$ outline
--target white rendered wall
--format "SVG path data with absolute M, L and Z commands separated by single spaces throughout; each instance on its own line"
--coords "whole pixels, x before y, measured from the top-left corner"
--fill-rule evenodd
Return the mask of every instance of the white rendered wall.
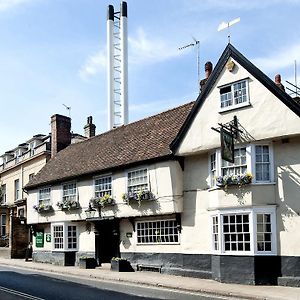
M 226 123 L 232 121 L 234 116 L 237 115 L 239 123 L 245 128 L 249 136 L 255 141 L 271 138 L 299 134 L 300 122 L 300 118 L 278 99 L 265 87 L 245 69 L 233 60 L 236 65 L 234 72 L 229 72 L 225 66 L 219 77 L 203 104 L 176 152 L 180 155 L 189 155 L 193 153 L 198 153 L 211 149 L 220 147 L 220 141 L 219 134 L 211 129 L 211 127 L 218 127 L 218 123 Z M 218 87 L 249 77 L 249 93 L 251 106 L 219 113 L 220 107 L 220 91 Z

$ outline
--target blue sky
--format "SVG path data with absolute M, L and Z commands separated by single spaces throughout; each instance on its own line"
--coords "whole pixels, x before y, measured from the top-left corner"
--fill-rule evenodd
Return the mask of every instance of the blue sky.
M 109 4 L 119 7 L 119 1 L 109 0 L 0 0 L 0 108 L 1 112 L 0 125 L 0 155 L 39 133 L 50 133 L 50 116 L 56 113 L 69 115 L 63 104 L 71 107 L 72 131 L 82 134 L 88 116 L 92 115 L 97 128 L 97 134 L 107 130 L 106 59 L 106 11 Z M 300 64 L 300 24 L 299 20 L 300 0 L 259 0 L 246 1 L 240 0 L 128 0 L 129 70 L 129 120 L 133 121 L 193 100 L 197 98 L 197 76 L 196 51 L 191 48 L 179 52 L 178 47 L 191 43 L 193 36 L 201 41 L 200 51 L 201 77 L 204 76 L 203 64 L 209 59 L 215 65 L 227 43 L 227 31 L 217 32 L 218 25 L 223 21 L 228 21 L 240 16 L 241 22 L 231 28 L 232 44 L 272 79 L 277 72 L 282 74 L 283 80 L 294 80 L 294 59 Z M 298 67 L 299 81 L 300 83 L 300 67 Z

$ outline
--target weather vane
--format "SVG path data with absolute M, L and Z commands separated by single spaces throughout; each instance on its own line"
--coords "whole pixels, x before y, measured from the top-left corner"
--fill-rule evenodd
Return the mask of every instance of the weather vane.
M 224 22 L 224 21 L 219 25 L 217 30 L 219 31 L 223 30 L 227 28 L 228 30 L 228 43 L 230 43 L 230 30 L 229 28 L 233 25 L 239 22 L 240 22 L 240 17 L 237 18 L 233 20 L 228 22 Z

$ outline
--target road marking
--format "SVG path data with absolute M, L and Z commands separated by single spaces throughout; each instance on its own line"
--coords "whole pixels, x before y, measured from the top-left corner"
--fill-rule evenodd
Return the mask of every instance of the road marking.
M 45 299 L 37 297 L 24 293 L 20 292 L 15 290 L 9 289 L 5 287 L 0 286 L 0 291 L 3 291 L 14 295 L 21 296 L 27 299 L 34 300 L 45 300 Z

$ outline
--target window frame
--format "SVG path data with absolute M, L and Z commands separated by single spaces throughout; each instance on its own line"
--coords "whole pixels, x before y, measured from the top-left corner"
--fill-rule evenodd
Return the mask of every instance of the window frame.
M 136 245 L 138 246 L 155 245 L 179 245 L 181 244 L 180 237 L 181 235 L 179 230 L 178 229 L 178 225 L 176 225 L 177 222 L 175 218 L 169 218 L 167 219 L 158 219 L 144 220 L 140 220 L 135 222 L 136 241 Z M 145 223 L 163 222 L 171 221 L 174 222 L 175 226 L 172 228 L 176 228 L 177 232 L 177 237 L 178 241 L 174 242 L 138 242 L 138 237 L 139 239 L 138 232 L 138 224 Z M 162 230 L 161 227 L 160 230 Z M 152 229 L 154 229 L 153 227 Z
M 241 209 L 230 209 L 218 210 L 211 213 L 211 249 L 214 254 L 227 255 L 240 255 L 247 256 L 247 255 L 254 256 L 252 255 L 261 256 L 268 256 L 277 255 L 277 234 L 276 227 L 277 229 L 276 218 L 276 206 L 274 205 L 267 207 L 257 207 Z M 249 214 L 249 222 L 250 244 L 250 251 L 235 251 L 225 250 L 225 243 L 223 227 L 223 217 L 233 215 L 241 215 L 244 214 Z M 271 222 L 271 251 L 259 251 L 257 247 L 257 214 L 270 214 Z M 219 250 L 215 250 L 214 246 L 213 229 L 213 217 L 218 217 L 219 222 L 218 225 L 218 236 Z
M 72 201 L 73 199 L 69 198 L 72 196 L 74 196 L 74 200 L 76 201 L 79 202 L 78 196 L 79 198 L 79 196 L 77 184 L 77 181 L 68 181 L 70 182 L 65 182 L 61 184 L 61 197 L 62 201 Z M 64 186 L 68 185 L 72 185 L 70 184 L 75 184 L 75 194 L 70 195 L 68 194 L 69 195 L 64 195 Z
M 20 196 L 20 179 L 18 178 L 19 179 L 15 179 L 14 182 L 14 201 L 17 201 L 21 199 Z M 18 187 L 17 185 L 18 182 Z
M 7 199 L 6 188 L 6 184 L 2 184 L 1 186 L 2 192 L 2 199 L 1 204 L 3 205 L 7 204 Z
M 1 216 L 1 220 L 0 224 L 1 228 L 0 235 L 2 237 L 6 237 L 7 235 L 7 214 L 5 213 L 1 213 L 0 218 Z M 3 234 L 3 229 L 4 227 L 5 234 Z M 3 223 L 3 218 L 5 221 L 4 225 Z M 4 215 L 4 219 L 3 217 Z
M 147 186 L 146 188 L 141 190 L 142 191 L 148 191 L 150 186 L 149 181 L 150 176 L 149 175 L 149 169 L 146 167 L 141 167 L 143 168 L 139 168 L 128 170 L 127 169 L 126 176 L 126 191 L 127 193 L 132 192 L 139 192 L 137 191 L 129 191 L 129 188 L 133 186 L 140 186 L 145 184 L 133 185 L 129 185 L 129 173 L 132 173 L 140 171 L 146 170 L 147 178 L 146 182 Z
M 219 113 L 247 106 L 251 105 L 250 99 L 249 88 L 249 77 L 248 77 L 220 86 L 218 86 L 219 90 Z M 246 89 L 247 101 L 237 104 L 234 103 L 234 85 L 245 81 L 246 83 Z M 221 107 L 221 89 L 223 89 L 230 86 L 231 88 L 232 105 L 224 107 Z
M 52 196 L 51 198 L 52 191 L 51 186 L 47 186 L 47 187 L 40 188 L 38 191 L 38 204 L 42 203 L 46 205 L 52 205 Z M 49 198 L 42 199 L 40 198 L 41 194 L 41 191 L 48 190 L 49 188 Z
M 55 252 L 69 252 L 78 251 L 79 247 L 79 235 L 78 228 L 79 228 L 77 224 L 70 222 L 60 222 L 56 223 L 52 223 L 51 226 L 52 243 L 52 251 Z M 62 248 L 55 248 L 55 242 L 54 229 L 55 227 L 59 227 L 61 226 L 62 227 L 62 231 L 63 235 L 62 240 Z M 73 247 L 69 248 L 68 245 L 69 244 L 68 229 L 70 226 L 73 227 L 75 227 L 76 233 L 75 239 L 76 247 Z
M 235 149 L 242 148 L 246 147 L 246 158 L 247 172 L 251 173 L 253 177 L 251 184 L 259 185 L 260 184 L 275 184 L 274 163 L 274 155 L 273 144 L 270 142 L 266 142 L 264 143 L 254 143 L 245 145 L 243 144 L 235 146 Z M 256 162 L 255 147 L 258 146 L 268 146 L 269 150 L 270 179 L 267 181 L 258 181 L 256 178 Z M 222 174 L 222 165 L 221 150 L 220 148 L 208 153 L 208 165 L 209 175 L 207 181 L 212 189 L 217 188 L 216 181 L 212 179 L 211 164 L 211 157 L 215 152 L 216 156 L 216 177 L 221 176 Z M 210 185 L 213 181 L 216 185 Z
M 96 191 L 96 180 L 107 178 L 111 178 L 111 182 L 110 183 L 111 187 L 110 189 L 110 193 L 109 195 L 113 197 L 113 178 L 112 174 L 104 174 L 106 175 L 102 175 L 94 177 L 93 184 L 93 189 L 94 187 L 93 193 L 93 197 L 98 198 L 98 197 L 102 197 L 105 195 L 101 196 L 97 196 L 96 193 L 99 192 L 99 193 L 104 192 L 106 195 L 106 191 L 109 191 L 109 189 L 107 190 Z

